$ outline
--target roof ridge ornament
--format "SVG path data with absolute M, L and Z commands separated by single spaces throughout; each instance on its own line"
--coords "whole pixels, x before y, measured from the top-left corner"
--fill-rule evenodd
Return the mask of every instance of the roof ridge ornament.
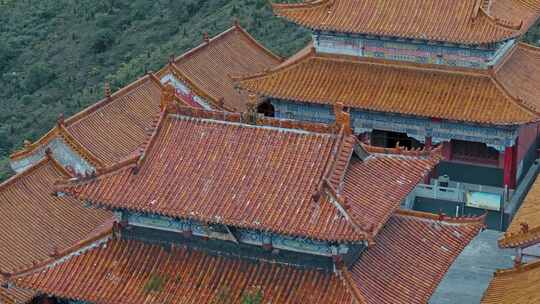
M 167 111 L 168 108 L 174 104 L 174 99 L 176 91 L 176 89 L 169 83 L 168 83 L 161 89 L 160 108 L 161 112 Z
M 62 114 L 61 112 L 58 116 L 57 121 L 57 125 L 58 127 L 66 125 L 65 124 L 65 120 L 63 112 Z
M 110 99 L 112 94 L 111 91 L 111 89 L 109 81 L 105 81 L 104 86 L 104 94 L 107 99 Z
M 342 129 L 342 127 L 344 131 L 344 135 L 347 136 L 352 135 L 351 120 L 350 113 L 344 111 L 344 104 L 341 102 L 337 102 L 334 106 L 335 122 L 337 129 Z

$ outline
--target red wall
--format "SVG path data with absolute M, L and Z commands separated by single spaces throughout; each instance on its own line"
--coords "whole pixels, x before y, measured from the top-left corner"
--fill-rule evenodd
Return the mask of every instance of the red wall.
M 526 159 L 527 155 L 532 156 L 528 153 L 532 153 L 536 154 L 536 151 L 530 150 L 532 149 L 537 150 L 535 145 L 540 132 L 540 125 L 537 123 L 531 123 L 533 124 L 522 125 L 519 130 L 518 135 L 517 160 L 518 174 L 522 174 L 526 173 L 519 169 L 522 167 L 522 160 Z M 529 168 L 523 168 L 526 170 Z M 536 155 L 533 156 L 536 158 Z

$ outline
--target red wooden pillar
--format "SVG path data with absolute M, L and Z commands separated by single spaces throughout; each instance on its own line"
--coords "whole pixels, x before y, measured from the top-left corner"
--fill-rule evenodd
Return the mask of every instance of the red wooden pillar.
M 451 160 L 452 158 L 452 145 L 451 141 L 445 141 L 447 142 L 443 142 L 443 146 L 442 153 L 445 160 Z
M 504 157 L 504 185 L 511 189 L 514 189 L 516 185 L 516 167 L 517 161 L 516 145 L 505 148 Z
M 426 150 L 430 150 L 433 148 L 432 137 L 430 136 L 426 136 L 425 139 L 424 143 L 424 147 Z M 435 169 L 434 167 L 424 178 L 424 184 L 428 184 L 429 186 L 431 178 L 434 177 L 435 171 L 434 173 Z

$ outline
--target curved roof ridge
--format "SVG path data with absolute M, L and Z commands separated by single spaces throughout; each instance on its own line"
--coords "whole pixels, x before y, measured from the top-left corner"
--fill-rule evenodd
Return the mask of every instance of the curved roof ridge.
M 270 74 L 280 72 L 294 67 L 299 64 L 303 63 L 305 61 L 316 57 L 316 54 L 314 46 L 311 46 L 310 51 L 305 53 L 290 61 L 286 60 L 281 64 L 271 69 L 248 75 L 231 75 L 230 77 L 234 80 L 240 82 L 253 79 L 260 78 L 270 75 Z M 295 56 L 293 55 L 291 58 Z
M 503 237 L 498 240 L 499 247 L 506 248 L 526 247 L 538 243 L 540 240 L 540 227 L 535 227 L 526 231 L 522 231 L 515 233 L 508 232 L 504 233 Z
M 310 52 L 307 52 L 289 62 L 285 61 L 284 64 L 279 65 L 272 69 L 250 75 L 242 76 L 235 76 L 234 79 L 240 82 L 260 78 L 295 67 L 297 65 L 309 60 L 322 60 L 346 63 L 371 65 L 406 69 L 413 70 L 435 72 L 439 73 L 465 75 L 476 77 L 490 78 L 490 76 L 487 71 L 469 68 L 444 66 L 432 64 L 422 64 L 411 62 L 402 62 L 388 59 L 361 57 L 339 54 L 330 54 L 316 53 L 315 49 L 312 45 Z
M 511 93 L 497 77 L 495 72 L 491 69 L 491 80 L 494 85 L 512 102 L 517 105 L 523 110 L 534 117 L 537 122 L 540 118 L 540 112 L 534 109 L 534 106 L 529 103 L 523 99 L 515 96 L 511 94 Z
M 423 157 L 442 158 L 442 148 L 443 147 L 439 146 L 433 149 L 424 149 L 426 148 L 412 149 L 414 148 L 409 149 L 399 146 L 394 147 L 396 148 L 388 148 L 375 146 L 363 143 L 360 143 L 365 150 L 370 153 L 376 154 L 393 155 L 407 156 L 416 157 Z
M 269 49 L 252 36 L 248 31 L 241 26 L 237 20 L 236 20 L 234 24 L 234 26 L 236 29 L 247 37 L 249 41 L 259 48 L 264 52 L 271 57 L 275 58 L 278 61 L 282 62 L 286 59 L 285 58 L 276 54 Z
M 378 58 L 360 57 L 345 55 L 333 55 L 317 53 L 314 57 L 319 59 L 330 60 L 341 62 L 357 64 L 361 64 L 381 66 L 398 68 L 422 71 L 438 72 L 438 73 L 466 75 L 477 77 L 489 77 L 488 73 L 483 70 L 460 67 L 455 67 L 433 64 L 425 64 L 412 62 L 391 60 L 391 59 Z
M 339 132 L 337 139 L 334 143 L 334 146 L 326 162 L 326 167 L 321 178 L 317 191 L 314 193 L 313 198 L 316 202 L 320 202 L 323 195 L 328 196 L 332 205 L 336 210 L 337 212 L 342 214 L 353 229 L 353 230 L 371 243 L 372 241 L 372 236 L 362 228 L 348 210 L 349 207 L 346 198 L 341 194 L 340 185 L 344 178 L 352 156 L 354 152 L 354 143 L 349 150 L 345 148 L 346 142 L 356 138 L 354 135 L 346 135 L 343 126 Z M 346 157 L 347 160 L 343 170 L 337 170 L 337 164 L 342 157 Z M 337 184 L 335 179 L 338 179 Z
M 395 212 L 395 216 L 411 217 L 420 218 L 425 220 L 436 221 L 447 224 L 463 224 L 480 225 L 484 226 L 487 213 L 477 216 L 473 216 L 453 217 L 443 214 L 436 214 L 425 212 L 413 210 L 400 209 Z

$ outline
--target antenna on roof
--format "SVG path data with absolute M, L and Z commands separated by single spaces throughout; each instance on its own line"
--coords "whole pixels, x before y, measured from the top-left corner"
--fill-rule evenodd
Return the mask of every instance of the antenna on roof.
M 233 26 L 238 28 L 239 26 L 240 28 L 240 24 L 238 18 L 233 18 Z
M 162 112 L 167 110 L 168 107 L 173 104 L 174 100 L 175 92 L 175 88 L 170 84 L 166 84 L 162 90 L 161 92 L 160 109 Z

